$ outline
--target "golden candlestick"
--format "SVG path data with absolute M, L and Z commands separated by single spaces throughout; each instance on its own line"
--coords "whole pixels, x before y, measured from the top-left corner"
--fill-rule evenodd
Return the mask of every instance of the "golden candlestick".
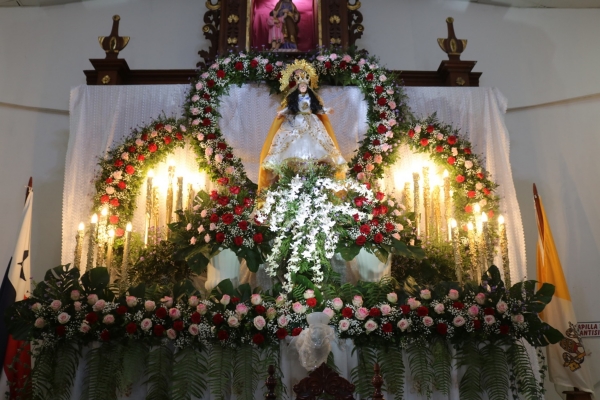
M 459 231 L 456 220 L 452 218 L 450 221 L 450 228 L 452 232 L 452 243 L 455 265 L 455 269 L 457 280 L 462 285 L 462 257 L 460 253 L 460 244 Z
M 410 191 L 410 183 L 405 181 L 404 186 L 402 198 L 402 202 L 405 207 L 406 212 L 409 212 L 414 211 L 413 208 L 412 199 L 412 195 Z
M 504 278 L 505 286 L 509 288 L 512 286 L 511 283 L 510 268 L 508 252 L 507 239 L 507 235 L 506 231 L 505 220 L 501 214 L 498 218 L 499 241 L 500 253 L 502 261 L 502 267 L 504 274 Z
M 84 234 L 85 226 L 83 222 L 79 222 L 78 230 L 76 238 L 76 246 L 75 250 L 73 267 L 79 269 L 80 269 L 81 263 L 82 251 Z
M 91 218 L 91 222 L 89 231 L 89 235 L 88 250 L 87 257 L 86 270 L 89 270 L 93 268 L 94 255 L 95 245 L 97 230 L 98 215 L 94 213 Z
M 125 239 L 124 244 L 123 257 L 121 269 L 120 285 L 120 293 L 125 293 L 129 286 L 128 275 L 129 257 L 130 249 L 130 245 L 132 226 L 129 221 L 126 226 Z
M 420 210 L 419 187 L 419 173 L 415 172 L 413 174 L 413 191 L 414 201 L 413 201 L 415 220 L 415 226 L 417 230 L 417 237 L 420 237 L 420 215 L 419 217 Z
M 424 217 L 425 227 L 425 238 L 426 240 L 430 239 L 431 233 L 432 218 L 430 193 L 429 168 L 426 165 L 423 169 L 423 182 L 424 180 L 423 189 Z
M 183 208 L 183 177 L 178 177 L 177 180 L 177 187 L 176 206 L 176 210 L 182 210 Z M 179 216 L 178 216 L 177 220 L 180 220 Z
M 188 210 L 192 210 L 193 208 L 193 202 L 195 195 L 193 188 L 193 186 L 190 182 L 188 185 L 188 191 L 187 208 Z

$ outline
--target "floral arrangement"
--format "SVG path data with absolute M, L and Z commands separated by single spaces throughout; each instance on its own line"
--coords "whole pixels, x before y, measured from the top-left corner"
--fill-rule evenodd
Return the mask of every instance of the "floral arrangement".
M 191 210 L 178 210 L 179 222 L 168 225 L 173 233 L 170 240 L 178 246 L 178 257 L 186 260 L 194 272 L 199 274 L 204 272 L 210 259 L 223 249 L 230 249 L 246 260 L 248 268 L 255 273 L 260 264 L 264 262 L 264 255 L 271 250 L 268 242 L 271 235 L 264 227 L 260 227 L 253 219 L 254 199 L 247 190 L 238 186 L 224 186 L 229 183 L 227 178 L 219 178 L 218 183 L 226 188 L 225 190 L 213 190 L 210 194 L 204 191 L 200 191 L 194 200 L 194 205 Z

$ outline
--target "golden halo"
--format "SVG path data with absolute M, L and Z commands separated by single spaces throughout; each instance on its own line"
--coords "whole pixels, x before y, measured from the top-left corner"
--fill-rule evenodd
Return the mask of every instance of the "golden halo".
M 310 88 L 314 90 L 318 88 L 318 76 L 315 69 L 312 64 L 304 60 L 295 60 L 294 63 L 288 65 L 282 73 L 282 75 L 279 81 L 280 83 L 280 91 L 284 92 L 289 86 L 290 77 L 291 78 L 295 71 L 300 70 L 305 71 L 309 75 L 310 79 Z

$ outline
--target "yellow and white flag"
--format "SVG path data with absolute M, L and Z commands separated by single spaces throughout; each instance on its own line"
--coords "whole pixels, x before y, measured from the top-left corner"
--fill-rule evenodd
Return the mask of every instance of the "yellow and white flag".
M 534 197 L 539 235 L 537 249 L 537 279 L 541 284 L 548 283 L 555 286 L 555 291 L 551 301 L 540 315 L 543 321 L 560 331 L 565 336 L 559 343 L 548 345 L 547 350 L 547 359 L 549 371 L 549 379 L 553 384 L 569 388 L 577 388 L 582 391 L 594 393 L 589 363 L 585 348 L 577 330 L 577 321 L 574 309 L 550 228 L 541 199 L 534 184 Z

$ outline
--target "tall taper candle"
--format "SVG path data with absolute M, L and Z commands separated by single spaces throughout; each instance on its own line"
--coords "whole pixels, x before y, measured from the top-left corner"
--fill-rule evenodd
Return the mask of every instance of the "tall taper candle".
M 113 247 L 114 243 L 115 230 L 111 228 L 108 232 L 107 252 L 106 261 L 106 266 L 109 272 L 110 273 L 111 273 L 112 267 Z
M 488 255 L 490 251 L 489 247 L 488 222 L 488 218 L 486 212 L 481 212 L 482 229 L 480 237 L 481 249 L 481 262 L 483 267 L 483 271 L 487 271 L 490 266 L 488 258 Z
M 467 225 L 468 231 L 469 253 L 469 258 L 471 269 L 472 279 L 478 282 L 480 278 L 478 275 L 478 250 L 477 245 L 476 234 L 473 223 L 469 222 Z
M 440 188 L 439 185 L 435 185 L 432 191 L 432 216 L 433 224 L 431 237 L 436 241 L 441 241 L 441 228 L 442 224 L 441 209 Z
M 410 191 L 410 184 L 409 182 L 405 182 L 403 191 L 402 202 L 405 207 L 406 212 L 410 212 L 413 211 L 413 207 L 412 202 L 413 200 L 412 195 Z
M 98 215 L 94 213 L 91 218 L 91 222 L 89 231 L 89 235 L 88 250 L 87 257 L 86 270 L 89 270 L 93 268 L 94 253 L 97 229 Z
M 176 206 L 175 210 L 182 210 L 183 208 L 183 177 L 178 177 L 177 180 L 177 191 L 176 202 Z M 178 219 L 179 221 L 179 216 Z
M 422 171 L 423 173 L 423 194 L 424 214 L 425 236 L 425 240 L 430 239 L 431 235 L 431 230 L 432 220 L 430 189 L 429 171 L 429 167 L 424 166 Z
M 443 177 L 444 204 L 444 219 L 448 227 L 448 237 L 451 241 L 452 234 L 450 224 L 450 219 L 453 218 L 450 202 L 451 202 L 450 185 L 449 175 L 448 170 L 444 170 Z
M 121 270 L 120 289 L 121 295 L 127 290 L 129 285 L 128 278 L 129 255 L 130 251 L 130 242 L 131 236 L 132 226 L 129 221 L 126 226 L 125 239 L 124 245 L 122 265 Z
M 500 215 L 498 218 L 499 230 L 499 241 L 500 253 L 502 260 L 502 268 L 504 272 L 504 278 L 505 286 L 511 288 L 510 266 L 508 252 L 507 240 L 507 236 L 504 216 Z
M 455 263 L 455 270 L 457 279 L 460 284 L 462 284 L 462 257 L 460 253 L 460 244 L 459 231 L 456 220 L 452 218 L 450 221 L 450 227 L 452 231 L 452 241 L 453 251 Z
M 173 196 L 174 198 L 173 182 L 175 171 L 175 166 L 171 164 L 168 168 L 168 186 L 166 200 L 166 215 L 165 220 L 167 227 L 165 227 L 166 231 L 166 237 L 169 238 L 169 233 L 168 224 L 172 222 L 173 208 Z
M 100 267 L 103 266 L 104 260 L 104 256 L 105 242 L 107 233 L 108 217 L 108 207 L 106 204 L 101 211 L 101 216 L 98 225 L 98 232 L 96 242 L 97 242 L 96 267 Z
M 415 172 L 413 174 L 413 194 L 414 198 L 413 203 L 415 219 L 415 225 L 417 229 L 417 237 L 420 237 L 420 217 L 419 215 L 420 211 L 420 207 L 419 184 L 419 173 Z
M 149 229 L 151 225 L 152 220 L 153 204 L 154 199 L 153 192 L 153 183 L 154 171 L 149 169 L 147 176 L 146 206 L 145 215 L 145 224 L 144 243 L 146 247 L 148 245 L 149 237 Z
M 193 187 L 193 184 L 189 183 L 188 186 L 188 193 L 187 208 L 188 210 L 192 210 L 193 206 L 193 202 L 195 195 Z
M 76 238 L 76 245 L 74 257 L 74 268 L 80 269 L 81 263 L 82 251 L 83 241 L 85 226 L 83 222 L 79 222 L 78 230 Z

